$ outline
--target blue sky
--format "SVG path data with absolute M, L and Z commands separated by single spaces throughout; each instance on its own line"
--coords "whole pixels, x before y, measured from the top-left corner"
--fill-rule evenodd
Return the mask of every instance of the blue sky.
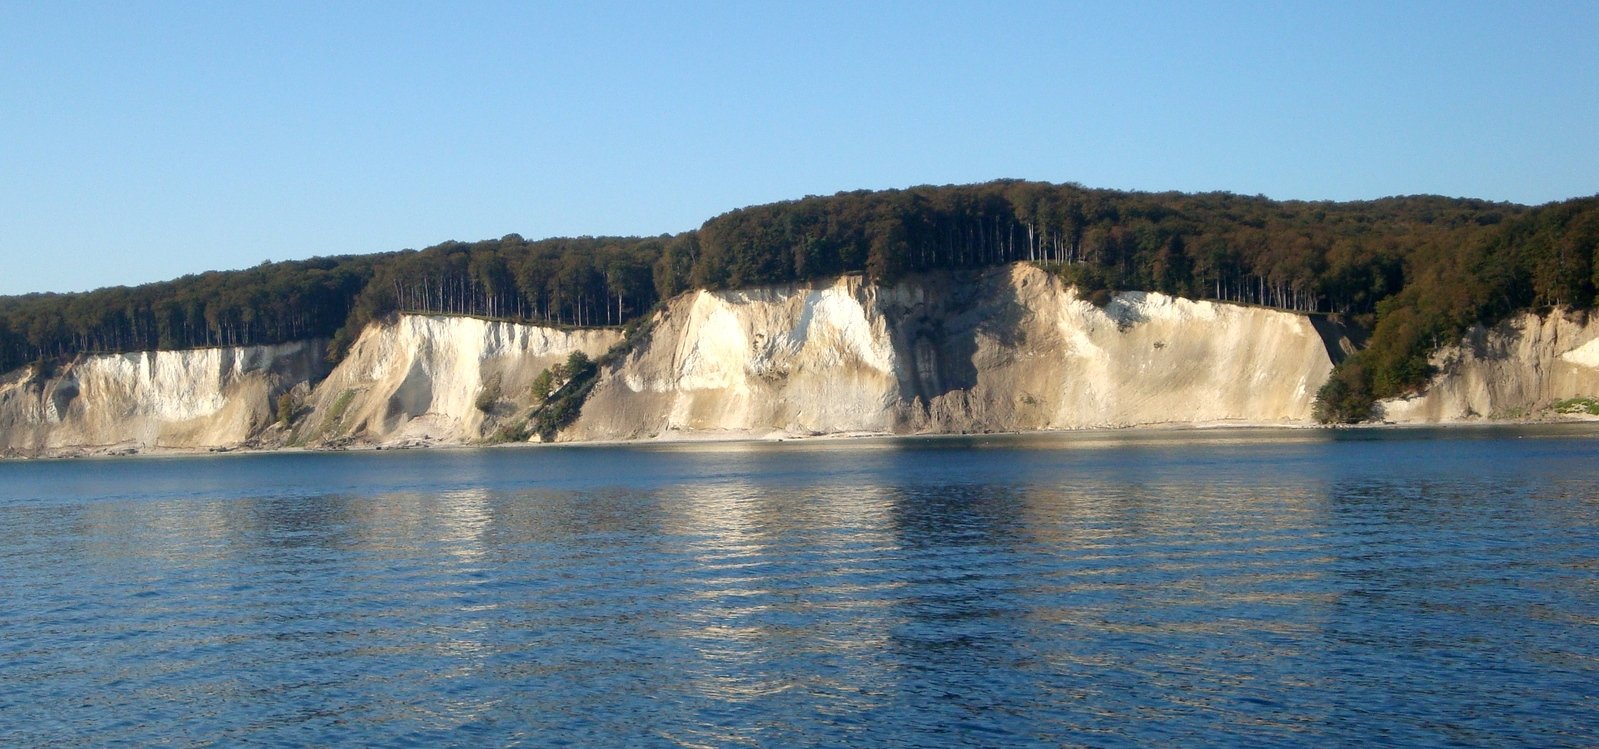
M 1360 199 L 1419 192 L 1535 203 L 1599 193 L 1599 3 L 829 3 L 26 3 L 0 2 L 0 294 L 134 284 L 273 260 L 415 248 L 451 239 L 676 233 L 738 206 L 843 190 L 1022 178 L 1139 190 L 1221 190 L 1286 199 Z

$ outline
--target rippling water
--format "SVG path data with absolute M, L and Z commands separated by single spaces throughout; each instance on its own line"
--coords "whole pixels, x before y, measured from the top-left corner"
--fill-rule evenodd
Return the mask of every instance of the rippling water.
M 142 745 L 1007 746 L 1216 744 L 1595 745 L 1599 732 L 1599 432 L 1550 429 L 1104 433 L 994 438 L 237 456 L 0 464 L 0 743 L 10 746 Z

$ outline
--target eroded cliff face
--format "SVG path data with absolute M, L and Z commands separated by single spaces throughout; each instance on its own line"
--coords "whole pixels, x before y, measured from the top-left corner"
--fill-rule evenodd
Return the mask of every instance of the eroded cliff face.
M 576 423 L 561 435 L 566 440 L 631 439 L 705 435 L 753 436 L 852 433 L 942 433 L 1206 423 L 1310 423 L 1314 394 L 1333 366 L 1328 349 L 1307 317 L 1270 310 L 1179 299 L 1151 293 L 1122 293 L 1102 309 L 1082 299 L 1049 273 L 1023 264 L 972 276 L 930 276 L 882 289 L 849 276 L 832 283 L 755 291 L 695 293 L 675 300 L 665 310 L 645 344 L 603 375 Z
M 886 288 L 849 276 L 825 283 L 755 290 L 693 293 L 669 302 L 635 349 L 603 370 L 578 419 L 558 435 L 563 441 L 877 433 L 958 433 L 1172 424 L 1311 424 L 1314 394 L 1341 353 L 1336 335 L 1305 316 L 1259 308 L 1179 299 L 1152 293 L 1121 293 L 1102 307 L 1089 303 L 1046 271 L 1017 265 L 981 273 L 920 276 Z M 555 329 L 470 318 L 404 315 L 367 329 L 337 368 L 327 372 L 320 340 L 274 346 L 82 357 L 47 378 L 25 369 L 0 377 L 0 455 L 23 456 L 231 447 L 446 444 L 490 440 L 528 424 L 533 378 L 578 350 L 597 359 L 621 340 L 620 331 Z M 1382 403 L 1385 418 L 1398 423 L 1532 417 L 1556 399 L 1599 395 L 1599 329 L 1580 314 L 1528 315 L 1474 335 L 1434 358 L 1441 373 L 1424 395 Z M 276 398 L 287 392 L 301 405 L 289 429 L 276 425 Z
M 67 364 L 47 378 L 28 368 L 9 373 L 0 383 L 0 454 L 16 456 L 133 452 L 164 448 L 190 450 L 241 445 L 257 437 L 274 423 L 273 400 L 278 393 L 319 380 L 326 373 L 320 340 L 275 345 L 86 356 Z
M 686 433 L 839 433 L 890 430 L 899 396 L 898 359 L 884 316 L 875 308 L 880 290 L 848 276 L 829 286 L 726 292 L 699 292 L 674 300 L 657 321 L 647 341 L 619 366 L 606 372 L 586 402 L 579 420 L 562 434 L 562 440 L 635 439 Z
M 581 351 L 592 358 L 602 355 L 622 337 L 616 330 L 566 330 L 464 317 L 405 315 L 367 329 L 331 374 L 306 397 L 289 443 L 313 445 L 348 442 L 378 445 L 472 442 L 492 437 L 498 426 L 524 418 L 531 401 L 531 382 L 543 370 L 566 360 L 572 351 Z
M 1586 313 L 1559 311 L 1546 315 L 1523 313 L 1491 328 L 1476 327 L 1461 344 L 1440 349 L 1430 360 L 1439 372 L 1421 395 L 1380 401 L 1380 419 L 1396 423 L 1443 423 L 1482 420 L 1526 419 L 1547 415 L 1546 409 L 1556 400 L 1599 396 L 1599 325 L 1592 324 Z
M 466 443 L 492 437 L 498 425 L 525 420 L 533 378 L 577 350 L 596 358 L 621 339 L 615 330 L 570 331 L 468 318 L 405 315 L 367 329 L 341 363 L 330 372 L 323 356 L 324 340 L 268 346 L 153 352 L 83 357 L 45 378 L 26 368 L 0 378 L 0 456 L 27 457 L 249 447 Z M 277 424 L 277 398 L 287 393 L 300 405 L 289 429 Z

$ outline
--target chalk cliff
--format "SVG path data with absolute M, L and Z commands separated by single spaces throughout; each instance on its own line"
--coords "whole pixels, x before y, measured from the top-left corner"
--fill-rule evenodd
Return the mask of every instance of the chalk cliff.
M 1560 399 L 1599 396 L 1599 329 L 1585 313 L 1557 311 L 1544 316 L 1524 312 L 1491 328 L 1475 327 L 1461 343 L 1441 349 L 1430 360 L 1438 372 L 1422 394 L 1379 402 L 1381 419 L 1397 423 L 1443 423 L 1482 420 L 1521 419 L 1546 415 L 1549 406 Z
M 579 417 L 558 434 L 560 441 L 878 433 L 951 433 L 1174 424 L 1311 424 L 1313 398 L 1345 343 L 1324 321 L 1273 310 L 1128 291 L 1090 303 L 1046 271 L 1020 264 L 984 272 L 923 275 L 882 287 L 852 275 L 826 282 L 750 290 L 689 293 L 664 305 L 629 351 L 602 368 Z M 529 423 L 532 379 L 576 350 L 598 359 L 622 340 L 616 330 L 566 330 L 461 317 L 402 315 L 369 327 L 330 372 L 319 340 L 268 346 L 83 356 L 46 374 L 26 368 L 0 376 L 0 455 L 24 456 L 282 446 L 460 444 L 517 434 Z M 1401 423 L 1535 417 L 1557 399 L 1599 395 L 1599 328 L 1578 312 L 1520 316 L 1472 335 L 1434 357 L 1440 373 L 1422 395 L 1380 403 L 1384 419 Z M 298 407 L 288 428 L 277 424 L 277 398 L 286 392 Z
M 541 370 L 564 360 L 575 349 L 597 358 L 621 338 L 614 330 L 571 331 L 462 317 L 403 315 L 368 328 L 331 372 L 323 357 L 324 341 L 306 341 L 281 345 L 135 353 L 81 357 L 47 376 L 27 367 L 0 377 L 0 456 L 40 456 L 296 446 L 468 443 L 492 437 L 498 425 L 525 417 L 531 398 L 531 382 Z M 287 393 L 299 406 L 288 429 L 277 424 L 277 399 Z
M 1208 423 L 1309 424 L 1314 394 L 1333 366 L 1328 348 L 1308 317 L 1284 312 L 1132 292 L 1116 295 L 1102 308 L 1089 303 L 1048 272 L 1020 264 L 980 274 L 923 276 L 884 289 L 852 276 L 829 283 L 747 291 L 699 292 L 676 299 L 662 312 L 648 341 L 603 375 L 576 423 L 560 436 L 567 440 L 624 439 L 722 434 L 729 435 L 968 432 Z
M 296 419 L 290 442 L 313 445 L 346 441 L 379 445 L 470 442 L 492 437 L 498 425 L 523 417 L 531 401 L 531 382 L 543 370 L 566 360 L 571 352 L 580 350 L 592 358 L 600 356 L 622 338 L 618 330 L 567 330 L 465 317 L 404 315 L 367 328 L 333 372 L 304 399 L 306 409 Z
M 272 346 L 239 347 L 84 356 L 64 365 L 49 377 L 29 366 L 0 377 L 0 455 L 22 456 L 130 452 L 161 448 L 190 450 L 239 445 L 255 437 L 273 423 L 273 398 L 281 392 L 319 380 L 326 374 L 321 341 L 305 341 Z

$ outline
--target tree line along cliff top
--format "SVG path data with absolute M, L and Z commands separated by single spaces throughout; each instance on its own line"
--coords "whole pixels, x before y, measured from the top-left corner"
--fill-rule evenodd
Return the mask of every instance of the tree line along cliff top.
M 366 324 L 393 312 L 464 314 L 573 326 L 620 325 L 642 316 L 661 300 L 685 291 L 775 285 L 858 272 L 889 284 L 908 274 L 1028 261 L 1052 270 L 1087 294 L 1100 290 L 1141 290 L 1339 315 L 1373 331 L 1367 347 L 1339 364 L 1319 398 L 1320 416 L 1329 421 L 1361 420 L 1374 399 L 1408 392 L 1427 382 L 1429 354 L 1479 323 L 1492 323 L 1520 309 L 1560 306 L 1588 309 L 1595 301 L 1599 197 L 1535 206 L 1416 195 L 1357 202 L 1280 201 L 1225 193 L 1144 193 L 1008 180 L 974 185 L 849 192 L 736 209 L 677 236 L 560 238 L 530 241 L 516 235 L 473 243 L 447 242 L 423 250 L 271 263 L 244 270 L 201 273 L 165 282 L 76 293 L 0 297 L 0 371 L 84 353 L 263 344 L 324 337 L 336 359 Z

